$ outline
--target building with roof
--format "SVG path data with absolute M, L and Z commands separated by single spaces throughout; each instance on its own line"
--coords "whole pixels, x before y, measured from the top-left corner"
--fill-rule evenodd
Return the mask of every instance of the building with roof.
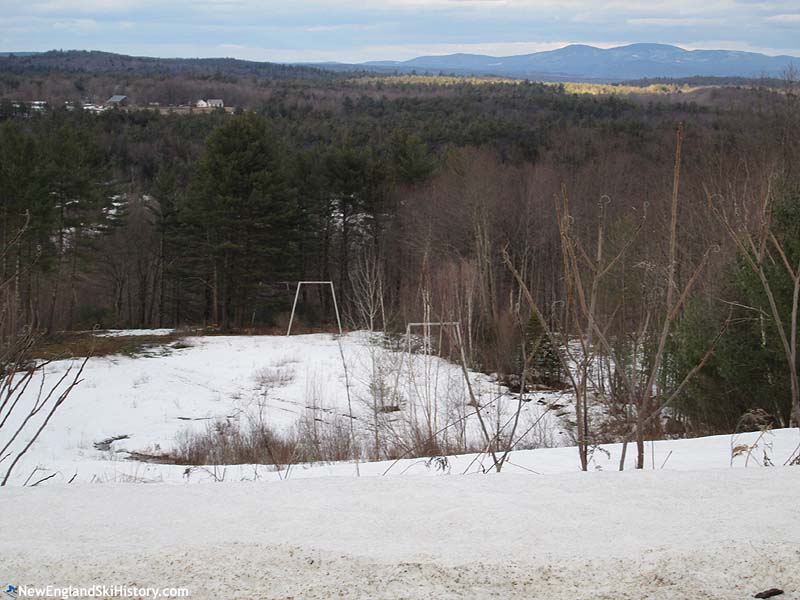
M 105 105 L 111 107 L 122 106 L 126 106 L 129 104 L 129 100 L 127 96 L 123 95 L 114 95 L 108 99 L 105 103 Z

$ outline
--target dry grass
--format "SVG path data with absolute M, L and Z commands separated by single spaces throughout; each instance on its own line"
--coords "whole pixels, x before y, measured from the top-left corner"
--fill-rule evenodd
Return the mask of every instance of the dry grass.
M 39 339 L 31 350 L 31 359 L 57 360 L 77 357 L 94 356 L 124 355 L 133 356 L 144 354 L 155 346 L 164 346 L 179 339 L 179 334 L 158 336 L 102 337 L 95 336 L 92 332 L 63 332 Z
M 289 366 L 271 366 L 258 369 L 253 375 L 253 379 L 260 388 L 269 389 L 286 386 L 292 382 L 295 378 L 295 372 L 293 367 Z
M 163 347 L 171 344 L 174 349 L 192 347 L 191 338 L 186 338 L 186 332 L 176 332 L 170 335 L 102 337 L 94 335 L 93 332 L 60 332 L 39 339 L 31 350 L 30 359 L 58 360 L 78 357 L 120 355 L 135 356 L 144 354 L 156 347 Z M 225 332 L 212 328 L 203 328 L 191 330 L 190 335 L 209 336 L 240 336 L 263 335 L 268 336 L 285 335 L 285 328 L 275 327 L 258 327 Z M 300 323 L 293 327 L 293 335 L 312 333 L 323 333 L 336 334 L 339 330 L 334 326 L 312 328 Z
M 175 451 L 160 462 L 170 462 L 183 465 L 223 465 L 246 464 L 272 464 L 277 466 L 299 462 L 299 443 L 290 436 L 280 435 L 264 424 L 249 424 L 243 427 L 235 420 L 216 422 L 208 426 L 204 432 L 185 432 L 179 436 Z

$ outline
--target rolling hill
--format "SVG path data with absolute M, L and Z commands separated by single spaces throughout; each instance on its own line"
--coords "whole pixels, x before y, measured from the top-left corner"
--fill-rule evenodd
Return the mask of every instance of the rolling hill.
M 697 76 L 732 77 L 778 77 L 791 63 L 800 67 L 800 58 L 788 56 L 769 56 L 759 53 L 724 50 L 686 50 L 675 46 L 662 44 L 633 44 L 606 49 L 584 45 L 570 45 L 559 49 L 523 55 L 499 57 L 470 54 L 455 54 L 440 56 L 423 56 L 405 61 L 383 61 L 364 63 L 361 67 L 382 70 L 389 69 L 499 75 L 537 79 L 614 81 L 647 78 L 679 78 Z

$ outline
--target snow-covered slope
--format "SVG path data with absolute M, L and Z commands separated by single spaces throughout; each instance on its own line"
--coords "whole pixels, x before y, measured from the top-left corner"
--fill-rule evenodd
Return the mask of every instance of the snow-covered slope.
M 277 431 L 290 431 L 302 417 L 330 423 L 338 419 L 348 422 L 348 382 L 356 434 L 368 447 L 372 422 L 372 391 L 377 380 L 384 385 L 389 402 L 396 394 L 399 411 L 381 416 L 393 420 L 398 429 L 413 420 L 436 431 L 469 412 L 461 368 L 437 357 L 389 351 L 364 332 L 341 337 L 341 353 L 337 338 L 329 335 L 281 336 L 192 337 L 175 348 L 157 346 L 140 358 L 118 356 L 90 359 L 81 382 L 13 474 L 11 485 L 22 485 L 37 467 L 34 481 L 54 473 L 47 485 L 68 481 L 83 482 L 186 482 L 260 480 L 327 476 L 479 473 L 492 468 L 489 456 L 465 453 L 436 463 L 414 458 L 356 464 L 350 462 L 294 466 L 275 472 L 273 465 L 190 468 L 130 460 L 129 452 L 163 453 L 173 447 L 178 437 L 187 430 L 202 430 L 221 419 L 245 423 L 256 413 Z M 758 433 L 691 440 L 647 443 L 646 462 L 649 469 L 692 470 L 761 464 L 765 461 L 780 465 L 793 454 L 800 442 L 798 430 L 783 430 L 760 437 Z M 577 471 L 579 462 L 564 421 L 572 416 L 570 408 L 548 411 L 546 406 L 557 401 L 569 406 L 569 397 L 555 392 L 538 392 L 525 404 L 518 433 L 529 431 L 504 468 L 510 472 L 556 473 Z M 491 428 L 508 422 L 518 400 L 482 374 L 469 374 L 480 401 L 491 405 L 484 413 Z M 617 470 L 621 449 L 620 444 L 607 444 L 592 450 L 592 470 Z M 484 446 L 475 416 L 467 417 L 463 431 L 473 448 Z M 53 363 L 48 381 L 55 381 L 70 363 Z M 731 458 L 733 447 L 757 443 L 753 451 Z M 121 436 L 127 436 L 98 449 L 95 444 Z M 628 464 L 631 468 L 636 453 L 628 452 Z M 346 378 L 342 364 L 342 354 L 348 366 Z
M 161 453 L 171 449 L 182 432 L 202 430 L 221 419 L 245 422 L 256 414 L 274 430 L 288 432 L 304 417 L 330 424 L 354 414 L 358 438 L 369 439 L 372 422 L 373 389 L 382 385 L 388 402 L 396 403 L 399 410 L 381 416 L 402 428 L 412 422 L 436 432 L 467 413 L 468 396 L 460 367 L 439 357 L 390 351 L 376 339 L 363 331 L 338 338 L 327 334 L 291 336 L 232 336 L 190 337 L 176 347 L 158 346 L 140 357 L 114 356 L 90 359 L 79 384 L 16 471 L 12 483 L 22 483 L 37 465 L 41 476 L 58 471 L 55 480 L 67 480 L 77 473 L 77 481 L 101 481 L 181 479 L 182 468 L 131 462 L 126 451 Z M 480 403 L 490 405 L 485 411 L 488 423 L 505 422 L 517 407 L 517 400 L 483 374 L 469 374 Z M 522 447 L 569 444 L 570 438 L 555 411 L 548 413 L 529 434 Z M 561 398 L 561 393 L 541 392 L 526 404 L 521 423 L 527 427 L 547 411 L 547 404 Z M 482 440 L 475 416 L 464 419 L 463 433 L 466 445 L 479 446 Z M 48 366 L 48 382 L 55 382 L 71 363 L 65 360 Z M 98 450 L 94 444 L 118 437 L 106 450 Z M 37 390 L 32 385 L 26 397 L 32 403 Z M 453 436 L 460 426 L 444 432 Z M 131 335 L 137 332 L 113 332 L 117 335 Z M 347 365 L 347 375 L 343 367 L 342 355 Z

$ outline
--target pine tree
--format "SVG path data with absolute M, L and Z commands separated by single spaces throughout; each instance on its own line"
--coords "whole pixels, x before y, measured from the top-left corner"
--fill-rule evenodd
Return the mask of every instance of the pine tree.
M 298 220 L 296 193 L 291 186 L 285 155 L 264 118 L 252 113 L 232 117 L 230 121 L 213 132 L 197 165 L 187 199 L 181 209 L 181 219 L 188 228 L 196 261 L 210 294 L 211 317 L 226 331 L 233 325 L 242 326 L 249 314 L 256 309 L 254 302 L 255 292 L 260 284 L 290 277 L 295 273 Z
M 348 143 L 340 147 L 334 148 L 327 153 L 325 160 L 325 170 L 328 187 L 329 215 L 335 228 L 339 233 L 339 267 L 338 288 L 345 304 L 350 296 L 350 269 L 353 256 L 352 247 L 365 236 L 376 238 L 380 228 L 379 219 L 380 215 L 379 188 L 382 176 L 380 163 L 369 149 L 356 147 Z
M 109 183 L 107 166 L 96 142 L 86 129 L 70 125 L 62 125 L 45 140 L 45 147 L 41 154 L 46 191 L 48 215 L 42 215 L 44 222 L 51 224 L 50 241 L 48 254 L 54 266 L 54 274 L 46 326 L 48 333 L 53 330 L 57 302 L 60 295 L 67 294 L 68 302 L 66 328 L 71 330 L 75 311 L 77 277 L 93 244 L 93 238 L 107 231 L 116 219 L 112 207 L 114 188 Z
M 785 426 L 790 422 L 791 406 L 789 370 L 763 286 L 741 255 L 729 271 L 726 294 L 735 303 L 732 313 L 728 304 L 694 304 L 689 307 L 672 340 L 671 360 L 668 366 L 673 381 L 677 381 L 700 360 L 725 319 L 730 317 L 731 324 L 719 342 L 712 357 L 691 384 L 678 405 L 679 410 L 689 417 L 696 428 L 730 432 L 745 413 L 759 409 L 771 415 L 776 425 Z M 800 258 L 800 187 L 786 186 L 773 214 L 774 232 L 783 245 L 789 261 L 796 265 Z M 764 266 L 784 323 L 791 323 L 792 285 L 778 261 L 767 261 Z
M 526 330 L 527 352 L 532 352 L 531 366 L 532 372 L 528 376 L 529 381 L 552 387 L 559 387 L 562 382 L 562 372 L 561 363 L 550 338 L 547 334 L 543 324 L 536 313 L 532 313 L 528 321 Z
M 411 134 L 404 130 L 396 130 L 389 141 L 389 148 L 393 174 L 397 181 L 404 184 L 418 184 L 428 179 L 434 172 L 436 168 L 436 163 L 427 146 L 418 136 Z

